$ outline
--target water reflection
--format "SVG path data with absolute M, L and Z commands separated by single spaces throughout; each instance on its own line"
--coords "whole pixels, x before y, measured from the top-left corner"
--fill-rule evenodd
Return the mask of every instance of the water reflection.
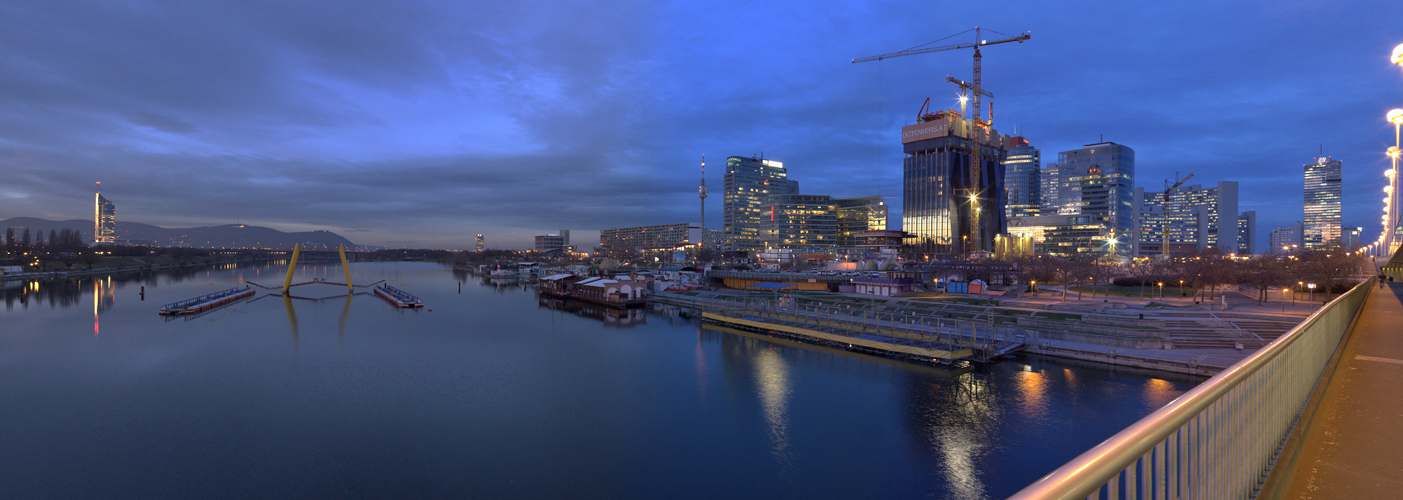
M 756 388 L 761 402 L 764 416 L 772 446 L 772 453 L 786 466 L 793 466 L 793 457 L 791 456 L 788 426 L 788 408 L 791 385 L 787 363 L 776 351 L 774 344 L 755 352 L 754 365 L 754 376 Z
M 539 306 L 554 310 L 569 312 L 576 315 L 602 321 L 607 326 L 624 328 L 637 326 L 646 323 L 647 317 L 647 311 L 640 309 L 619 309 L 577 300 L 548 297 L 538 297 Z
M 93 301 L 94 335 L 96 338 L 100 333 L 100 313 L 111 307 L 115 302 L 115 295 L 111 277 L 107 277 L 104 279 L 95 279 L 93 283 Z
M 1039 371 L 1034 371 L 1033 366 L 1024 364 L 1022 370 L 1015 373 L 1015 377 L 1018 383 L 1020 408 L 1023 414 L 1036 418 L 1040 418 L 1046 414 L 1047 408 L 1047 387 L 1048 383 L 1047 376 Z
M 1176 388 L 1174 384 L 1166 380 L 1155 378 L 1151 378 L 1144 383 L 1144 399 L 1146 406 L 1152 410 L 1160 408 L 1181 395 L 1184 391 Z

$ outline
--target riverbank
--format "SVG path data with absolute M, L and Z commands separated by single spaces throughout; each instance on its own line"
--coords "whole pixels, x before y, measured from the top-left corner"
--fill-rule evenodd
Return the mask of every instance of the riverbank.
M 264 262 L 275 259 L 269 258 L 262 258 L 258 259 L 243 259 L 154 266 L 142 266 L 108 267 L 84 270 L 51 271 L 5 274 L 0 274 L 0 282 L 20 280 L 47 280 L 80 277 L 112 275 L 133 272 L 143 272 L 160 270 L 196 268 L 210 266 Z

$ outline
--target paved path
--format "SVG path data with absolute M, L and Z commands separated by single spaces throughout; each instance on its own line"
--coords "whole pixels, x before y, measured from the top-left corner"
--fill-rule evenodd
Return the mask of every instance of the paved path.
M 1374 288 L 1351 335 L 1342 350 L 1338 368 L 1326 384 L 1313 418 L 1304 429 L 1299 455 L 1290 469 L 1280 498 L 1293 499 L 1376 498 L 1403 498 L 1403 341 L 1403 283 Z

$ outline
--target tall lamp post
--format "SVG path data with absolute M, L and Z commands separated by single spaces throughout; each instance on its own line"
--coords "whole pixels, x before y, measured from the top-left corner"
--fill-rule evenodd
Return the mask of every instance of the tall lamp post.
M 1306 285 L 1310 291 L 1310 299 L 1313 304 L 1313 294 L 1315 287 L 1316 289 L 1316 284 L 1314 283 L 1310 283 Z
M 1403 109 L 1393 109 L 1386 114 L 1386 119 L 1395 125 L 1395 145 L 1386 152 L 1391 160 L 1391 167 L 1385 174 L 1388 180 L 1388 184 L 1385 188 L 1386 194 L 1383 236 L 1380 249 L 1383 255 L 1387 255 L 1398 243 L 1395 239 L 1399 218 L 1400 207 L 1399 198 L 1403 191 L 1400 191 L 1399 186 L 1400 128 L 1403 128 Z

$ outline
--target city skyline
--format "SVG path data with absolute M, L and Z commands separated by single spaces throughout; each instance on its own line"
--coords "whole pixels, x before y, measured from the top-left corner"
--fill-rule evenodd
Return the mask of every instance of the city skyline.
M 572 227 L 582 248 L 592 247 L 600 229 L 696 220 L 696 158 L 760 155 L 782 162 L 809 194 L 885 196 L 893 223 L 902 219 L 900 133 L 927 96 L 938 109 L 956 107 L 956 89 L 940 77 L 970 79 L 970 52 L 955 51 L 856 65 L 850 59 L 901 50 L 981 26 L 1005 33 L 1033 32 L 1031 40 L 984 50 L 984 86 L 997 97 L 995 127 L 1026 138 L 1045 155 L 1108 140 L 1137 150 L 1136 186 L 1157 192 L 1174 172 L 1233 172 L 1213 177 L 1241 182 L 1241 210 L 1259 213 L 1257 241 L 1265 243 L 1269 230 L 1303 219 L 1288 193 L 1301 193 L 1299 166 L 1321 153 L 1343 161 L 1343 225 L 1366 227 L 1365 241 L 1377 235 L 1378 192 L 1391 130 L 1380 111 L 1403 105 L 1403 73 L 1386 63 L 1386 48 L 1396 45 L 1383 1 L 1340 4 L 1137 6 L 1089 3 L 981 9 L 952 5 L 926 10 L 894 3 L 853 6 L 611 4 L 600 8 L 549 3 L 497 6 L 343 4 L 332 12 L 313 6 L 183 5 L 131 9 L 102 3 L 24 6 L 0 19 L 7 77 L 1 84 L 0 145 L 0 217 L 85 218 L 94 180 L 123 207 L 121 218 L 173 228 L 246 222 L 288 231 L 327 229 L 366 245 L 470 249 L 481 232 L 500 248 L 530 248 L 534 236 L 557 227 Z M 712 203 L 706 219 L 721 221 L 721 203 Z

